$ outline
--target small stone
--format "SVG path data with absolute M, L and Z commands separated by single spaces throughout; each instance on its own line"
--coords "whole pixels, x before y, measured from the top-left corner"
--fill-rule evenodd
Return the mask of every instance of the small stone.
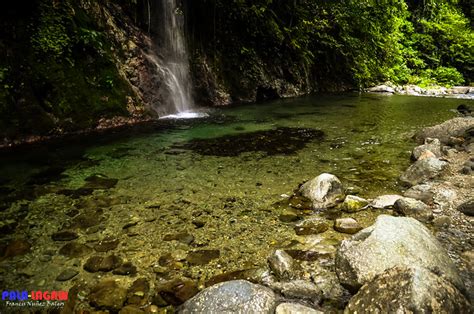
M 359 211 L 363 209 L 367 206 L 369 202 L 366 199 L 352 195 L 347 195 L 342 205 L 342 209 L 347 212 L 355 212 Z
M 209 263 L 211 260 L 216 259 L 220 257 L 220 251 L 218 250 L 199 250 L 197 251 L 189 252 L 186 258 L 186 259 L 190 264 L 195 265 L 203 265 Z
M 127 299 L 127 303 L 139 306 L 143 306 L 144 305 L 148 302 L 147 298 L 150 290 L 150 286 L 146 278 L 140 278 L 136 280 L 135 280 L 131 286 L 128 290 Z
M 82 257 L 91 253 L 92 249 L 89 247 L 83 244 L 75 242 L 71 242 L 66 244 L 59 250 L 59 254 L 62 255 L 73 258 Z
M 66 269 L 59 274 L 56 278 L 56 281 L 67 281 L 75 277 L 79 272 L 75 269 L 69 269 L 71 268 L 67 269 Z
M 115 280 L 107 279 L 102 281 L 94 287 L 92 289 L 90 294 L 88 298 L 91 305 L 96 308 L 101 309 L 113 311 L 118 311 L 122 308 L 127 296 L 127 290 L 119 285 Z
M 137 271 L 136 266 L 129 262 L 126 262 L 119 267 L 112 271 L 114 272 L 111 273 L 118 275 L 132 275 L 136 274 Z
M 289 254 L 282 250 L 276 250 L 269 256 L 268 261 L 269 266 L 273 273 L 280 279 L 286 280 L 290 279 L 293 275 L 294 267 L 294 263 L 293 259 Z
M 433 204 L 434 196 L 434 194 L 431 189 L 432 189 L 431 185 L 425 184 L 420 184 L 422 185 L 417 185 L 413 186 L 404 193 L 405 198 L 406 197 L 411 198 L 422 201 L 426 204 Z
M 86 183 L 83 188 L 98 189 L 109 189 L 115 187 L 118 181 L 118 179 L 110 178 L 100 174 L 97 174 L 90 176 L 85 179 Z
M 67 230 L 63 231 L 60 231 L 53 234 L 52 234 L 51 238 L 55 241 L 70 241 L 78 238 L 79 236 L 75 232 Z
M 119 314 L 145 314 L 146 312 L 142 310 L 138 307 L 133 305 L 128 305 L 124 307 L 119 311 Z
M 283 295 L 288 298 L 293 298 L 304 299 L 310 301 L 314 304 L 318 304 L 322 296 L 322 292 L 317 285 L 309 281 L 303 280 L 295 280 L 287 282 L 274 282 L 270 284 L 270 287 Z
M 280 214 L 279 219 L 281 222 L 285 222 L 286 223 L 298 221 L 300 218 L 297 213 L 293 210 L 285 210 Z
M 189 245 L 190 244 L 194 241 L 194 236 L 186 232 L 179 232 L 181 233 L 172 234 L 168 234 L 164 236 L 163 240 L 166 241 L 178 241 L 185 244 Z
M 83 267 L 83 269 L 91 273 L 98 272 L 100 268 L 100 266 L 103 260 L 103 257 L 99 256 L 91 256 L 86 262 Z
M 121 258 L 114 255 L 109 255 L 102 260 L 99 266 L 99 271 L 102 271 L 107 272 L 119 267 L 120 266 L 122 262 Z
M 4 252 L 3 256 L 4 258 L 8 258 L 26 254 L 30 251 L 31 245 L 28 241 L 21 239 L 15 239 L 10 242 L 7 246 Z
M 188 278 L 182 278 L 180 279 L 174 279 L 169 281 L 158 283 L 156 284 L 155 289 L 157 293 L 167 304 L 174 305 L 179 305 L 191 298 L 199 292 L 197 286 L 194 281 Z
M 433 225 L 440 228 L 444 228 L 449 227 L 449 226 L 451 223 L 451 219 L 449 216 L 443 215 L 442 216 L 436 217 L 433 221 Z
M 474 199 L 471 199 L 463 203 L 457 207 L 458 211 L 459 211 L 466 215 L 470 216 L 474 216 Z
M 282 303 L 277 306 L 277 307 L 275 311 L 275 314 L 323 314 L 323 312 L 314 309 L 297 303 Z
M 351 218 L 340 218 L 336 220 L 334 224 L 334 229 L 339 232 L 344 233 L 350 234 L 354 234 L 363 229 L 360 225 L 355 219 Z
M 120 242 L 118 239 L 108 238 L 105 239 L 99 242 L 99 243 L 94 246 L 94 249 L 98 252 L 107 252 L 113 250 L 117 247 Z
M 201 228 L 205 226 L 205 222 L 200 220 L 193 220 L 192 223 L 197 229 Z
M 295 225 L 294 229 L 297 235 L 308 235 L 322 233 L 328 230 L 328 226 L 323 218 L 317 217 L 312 217 L 299 222 Z

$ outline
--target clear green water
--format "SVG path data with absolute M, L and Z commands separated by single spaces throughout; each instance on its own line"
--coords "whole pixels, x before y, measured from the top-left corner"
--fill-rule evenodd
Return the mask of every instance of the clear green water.
M 4 245 L 14 238 L 26 238 L 32 245 L 30 253 L 1 260 L 0 280 L 4 287 L 45 288 L 67 288 L 77 281 L 91 282 L 99 276 L 82 271 L 82 265 L 90 254 L 75 259 L 56 254 L 65 242 L 52 242 L 51 235 L 60 229 L 73 229 L 80 236 L 75 241 L 92 247 L 104 238 L 111 237 L 120 241 L 113 253 L 136 264 L 140 276 L 155 278 L 155 273 L 162 277 L 187 276 L 201 283 L 219 273 L 264 265 L 268 252 L 277 247 L 305 245 L 305 237 L 295 236 L 292 223 L 283 223 L 278 218 L 284 208 L 274 206 L 303 182 L 325 171 L 337 175 L 347 188 L 366 198 L 400 191 L 396 179 L 409 163 L 410 151 L 414 145 L 410 138 L 420 128 L 438 123 L 456 115 L 454 111 L 460 101 L 453 99 L 352 94 L 337 96 L 318 96 L 213 110 L 209 119 L 173 122 L 168 121 L 113 136 L 91 137 L 58 146 L 44 147 L 2 156 L 0 167 L 0 213 L 2 220 L 17 220 L 18 226 L 4 233 L 0 241 Z M 234 157 L 208 156 L 180 148 L 189 141 L 196 138 L 207 139 L 282 127 L 311 128 L 321 130 L 326 134 L 324 140 L 311 141 L 295 153 L 269 156 L 262 152 L 246 152 Z M 108 189 L 97 189 L 88 195 L 71 197 L 57 192 L 77 189 L 85 185 L 87 177 L 97 174 L 119 179 L 115 187 Z M 186 258 L 188 252 L 198 250 L 219 250 L 220 256 L 203 265 L 191 265 Z M 62 283 L 53 280 L 66 267 L 77 268 L 81 273 L 70 281 Z M 163 241 L 163 237 L 185 231 L 194 237 L 193 242 Z M 365 226 L 370 225 L 377 213 L 368 211 L 354 215 Z M 331 230 L 322 234 L 329 244 L 346 236 Z M 92 217 L 97 226 L 78 223 L 77 214 Z M 40 172 L 59 166 L 51 180 L 45 180 Z M 137 224 L 129 228 L 122 228 L 130 222 Z M 286 140 L 277 145 L 291 145 Z M 114 276 L 108 273 L 101 276 Z

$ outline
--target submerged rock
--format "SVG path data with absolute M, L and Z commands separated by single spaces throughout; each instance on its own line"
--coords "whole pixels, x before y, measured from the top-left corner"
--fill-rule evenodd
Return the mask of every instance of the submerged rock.
M 177 313 L 250 313 L 273 314 L 277 304 L 277 297 L 271 289 L 242 280 L 235 280 L 217 284 L 205 289 L 195 296 L 183 304 Z
M 396 267 L 388 270 L 377 276 L 371 281 L 364 285 L 359 291 L 350 301 L 345 310 L 348 313 L 370 313 L 374 312 L 381 313 L 468 313 L 470 310 L 470 305 L 466 299 L 455 286 L 428 270 L 422 267 L 412 267 L 408 268 L 400 267 Z
M 15 239 L 10 242 L 6 247 L 4 251 L 3 257 L 6 258 L 14 257 L 16 256 L 23 255 L 29 252 L 31 248 L 31 244 L 27 241 L 23 239 Z
M 396 201 L 394 207 L 397 212 L 405 216 L 413 217 L 418 220 L 423 222 L 427 222 L 433 218 L 432 210 L 424 203 L 418 200 L 410 198 L 404 197 Z
M 188 278 L 182 278 L 180 279 L 174 279 L 169 281 L 156 283 L 155 290 L 157 293 L 163 300 L 166 304 L 175 305 L 180 305 L 191 298 L 196 295 L 199 291 L 195 282 Z
M 81 257 L 87 255 L 92 252 L 92 249 L 84 244 L 83 244 L 76 242 L 71 242 L 66 244 L 59 250 L 59 254 L 62 255 L 69 257 Z
M 455 266 L 442 246 L 423 224 L 412 218 L 395 217 L 380 214 L 374 225 L 364 229 L 349 239 L 343 241 L 337 253 L 335 262 L 336 272 L 341 284 L 355 291 L 364 284 L 371 281 L 374 277 L 395 266 L 424 267 L 441 275 L 457 287 L 463 290 L 463 283 L 458 274 Z
M 209 263 L 211 260 L 216 259 L 220 257 L 220 251 L 218 250 L 199 250 L 197 251 L 189 252 L 187 256 L 186 255 L 186 259 L 190 264 L 195 265 L 203 265 Z
M 104 175 L 100 174 L 97 174 L 90 176 L 85 179 L 86 183 L 83 188 L 98 189 L 109 189 L 115 187 L 118 181 L 118 179 L 110 178 Z
M 321 233 L 325 232 L 329 228 L 324 218 L 318 217 L 314 217 L 306 219 L 305 219 L 299 222 L 295 225 L 294 229 L 297 235 L 308 235 Z
M 55 241 L 70 241 L 78 238 L 79 237 L 77 233 L 73 231 L 65 230 L 64 231 L 60 231 L 53 234 L 52 234 L 51 238 Z
M 63 271 L 57 276 L 55 280 L 58 281 L 67 281 L 75 277 L 79 272 L 75 269 L 68 268 Z
M 342 205 L 342 210 L 343 210 L 347 212 L 356 212 L 361 210 L 365 208 L 369 203 L 366 199 L 356 196 L 352 195 L 347 195 L 344 200 L 343 204 Z
M 96 308 L 106 310 L 117 311 L 121 309 L 126 299 L 127 293 L 127 289 L 119 285 L 115 280 L 111 279 L 105 279 L 95 286 L 91 291 L 88 298 L 91 305 Z
M 316 140 L 320 141 L 324 139 L 324 132 L 319 130 L 304 128 L 295 128 L 281 127 L 276 129 L 242 133 L 206 139 L 194 139 L 184 143 L 175 144 L 173 148 L 188 149 L 193 151 L 202 155 L 221 156 L 227 156 L 232 157 L 248 152 L 261 152 L 269 156 L 276 155 L 287 155 L 292 154 L 304 148 L 307 143 Z
M 411 186 L 426 182 L 427 181 L 433 179 L 438 176 L 443 169 L 447 166 L 447 162 L 438 159 L 433 157 L 428 157 L 430 158 L 421 159 L 417 161 L 408 168 L 400 177 L 400 181 L 407 186 Z
M 350 234 L 354 234 L 363 229 L 362 227 L 355 219 L 351 218 L 339 218 L 341 219 L 336 219 L 334 223 L 334 230 L 338 231 L 338 232 Z
M 324 209 L 336 206 L 338 202 L 342 201 L 344 197 L 344 190 L 342 184 L 339 179 L 335 176 L 327 173 L 323 173 L 317 177 L 307 182 L 300 187 L 300 193 L 305 197 L 312 201 L 313 208 L 318 209 Z

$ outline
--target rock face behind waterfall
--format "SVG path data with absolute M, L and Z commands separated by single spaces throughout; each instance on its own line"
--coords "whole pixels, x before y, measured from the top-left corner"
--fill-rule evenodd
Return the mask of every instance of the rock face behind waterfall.
M 327 173 L 323 173 L 317 177 L 307 182 L 300 187 L 300 193 L 305 197 L 312 201 L 313 208 L 318 209 L 324 209 L 336 206 L 336 204 L 344 199 L 344 192 L 342 184 L 339 179 L 335 176 Z
M 396 217 L 380 215 L 375 224 L 361 231 L 349 239 L 343 241 L 336 255 L 336 272 L 342 284 L 352 290 L 356 290 L 365 284 L 373 280 L 376 276 L 393 267 L 400 266 L 405 267 L 424 267 L 440 275 L 460 289 L 464 289 L 462 281 L 458 274 L 455 266 L 440 243 L 436 240 L 425 226 L 413 218 Z

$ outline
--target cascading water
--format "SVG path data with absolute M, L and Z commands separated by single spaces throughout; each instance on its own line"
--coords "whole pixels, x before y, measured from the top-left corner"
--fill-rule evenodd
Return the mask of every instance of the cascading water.
M 149 56 L 163 77 L 166 88 L 165 106 L 161 106 L 157 111 L 161 118 L 169 117 L 174 118 L 188 118 L 206 115 L 202 113 L 193 112 L 194 106 L 191 90 L 191 83 L 189 67 L 189 61 L 187 51 L 187 47 L 184 35 L 184 16 L 183 12 L 178 5 L 177 0 L 158 0 L 158 8 L 160 9 L 159 38 L 155 44 L 162 60 L 154 56 Z

